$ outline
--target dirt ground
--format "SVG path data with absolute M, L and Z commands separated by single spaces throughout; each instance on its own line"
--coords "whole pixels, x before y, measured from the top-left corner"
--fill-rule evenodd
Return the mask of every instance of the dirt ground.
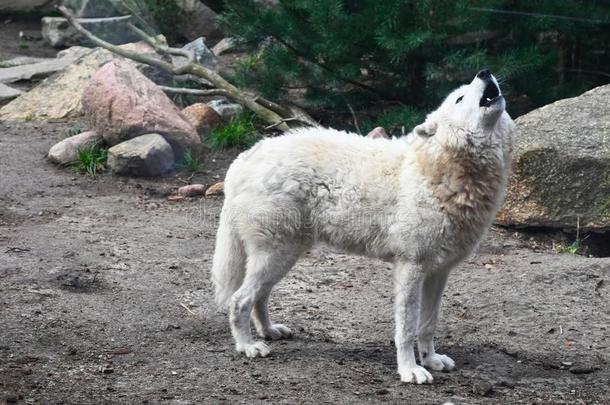
M 23 123 L 0 123 L 0 400 L 9 403 L 166 403 L 170 404 L 263 403 L 427 403 L 434 404 L 523 403 L 610 404 L 609 339 L 609 295 L 610 259 L 561 254 L 536 246 L 523 236 L 494 228 L 477 255 L 453 272 L 444 298 L 442 320 L 437 334 L 439 350 L 455 358 L 459 370 L 448 373 L 434 372 L 434 385 L 416 386 L 400 383 L 396 370 L 393 337 L 391 267 L 387 264 L 321 248 L 308 252 L 276 289 L 271 302 L 272 317 L 293 327 L 295 339 L 270 343 L 274 353 L 269 358 L 249 360 L 234 353 L 226 315 L 215 311 L 208 274 L 213 252 L 216 224 L 223 199 L 194 199 L 178 203 L 167 202 L 166 195 L 182 183 L 173 177 L 158 181 L 118 178 L 106 173 L 94 179 L 54 166 L 43 159 L 47 149 L 78 123 Z M 222 178 L 234 154 L 220 153 L 206 155 L 207 172 L 193 179 L 210 185 Z
M 349 404 L 372 403 L 477 404 L 522 403 L 609 404 L 610 260 L 555 253 L 523 235 L 493 228 L 477 255 L 454 271 L 446 291 L 437 342 L 440 350 L 457 360 L 458 371 L 434 374 L 434 385 L 416 386 L 400 383 L 396 369 L 393 337 L 391 267 L 387 264 L 319 248 L 307 253 L 276 289 L 271 302 L 272 317 L 293 327 L 295 339 L 270 343 L 274 352 L 270 358 L 249 360 L 234 353 L 226 315 L 215 310 L 208 278 L 221 199 L 194 199 L 174 204 L 165 198 L 182 183 L 174 177 L 154 181 L 119 178 L 105 173 L 93 179 L 49 164 L 44 157 L 49 147 L 83 122 L 47 123 L 0 123 L 0 403 L 124 403 L 211 404 L 224 403 Z M 0 60 L 19 55 L 54 56 L 56 52 L 37 38 L 38 22 L 2 20 Z M 196 176 L 193 181 L 211 184 L 221 180 L 235 152 L 206 154 L 206 173 Z M 29 38 L 19 41 L 20 30 Z

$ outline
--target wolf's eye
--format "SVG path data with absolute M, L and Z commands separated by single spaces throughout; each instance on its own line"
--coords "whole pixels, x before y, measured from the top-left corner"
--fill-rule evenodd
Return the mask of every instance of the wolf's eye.
M 463 99 L 464 96 L 460 96 L 456 101 L 456 104 L 460 103 Z

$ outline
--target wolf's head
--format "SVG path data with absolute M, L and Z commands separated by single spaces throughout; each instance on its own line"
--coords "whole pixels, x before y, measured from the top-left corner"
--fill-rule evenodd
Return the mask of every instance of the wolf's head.
M 514 124 L 505 110 L 506 105 L 496 78 L 487 70 L 483 70 L 478 73 L 470 84 L 464 85 L 453 91 L 444 101 L 438 109 L 428 115 L 425 122 L 414 129 L 415 134 L 427 137 L 435 136 L 441 138 L 437 140 L 457 144 L 481 141 L 488 139 L 495 134 L 508 135 L 512 132 Z

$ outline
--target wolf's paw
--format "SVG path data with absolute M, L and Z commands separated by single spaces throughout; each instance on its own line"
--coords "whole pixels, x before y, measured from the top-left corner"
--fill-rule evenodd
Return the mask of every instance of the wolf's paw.
M 260 357 L 264 357 L 268 356 L 271 352 L 270 348 L 263 342 L 255 342 L 250 344 L 240 345 L 237 346 L 237 351 L 243 353 L 250 358 Z
M 261 336 L 267 339 L 274 340 L 284 339 L 288 339 L 292 337 L 292 331 L 286 326 L 282 324 L 273 324 L 269 329 L 265 330 L 261 333 Z
M 404 382 L 418 384 L 430 384 L 433 382 L 433 378 L 431 374 L 423 367 L 417 365 L 413 367 L 399 369 L 399 373 L 401 377 L 401 381 Z
M 449 357 L 445 355 L 434 353 L 432 353 L 422 360 L 422 365 L 427 368 L 437 371 L 447 370 L 447 371 L 455 369 L 455 362 Z

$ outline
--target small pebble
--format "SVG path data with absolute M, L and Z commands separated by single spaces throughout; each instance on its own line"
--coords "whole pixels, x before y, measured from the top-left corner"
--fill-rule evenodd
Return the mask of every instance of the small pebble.
M 489 396 L 493 391 L 493 386 L 488 382 L 484 381 L 474 382 L 472 389 L 472 392 L 479 395 L 484 396 Z
M 192 185 L 187 185 L 179 188 L 178 191 L 179 194 L 186 197 L 201 195 L 205 194 L 205 186 L 202 184 L 190 184 Z
M 595 372 L 598 368 L 587 366 L 573 366 L 569 368 L 569 371 L 574 374 L 587 374 Z
M 224 194 L 224 182 L 220 182 L 210 186 L 205 192 L 205 196 L 208 197 L 216 196 L 220 196 Z

